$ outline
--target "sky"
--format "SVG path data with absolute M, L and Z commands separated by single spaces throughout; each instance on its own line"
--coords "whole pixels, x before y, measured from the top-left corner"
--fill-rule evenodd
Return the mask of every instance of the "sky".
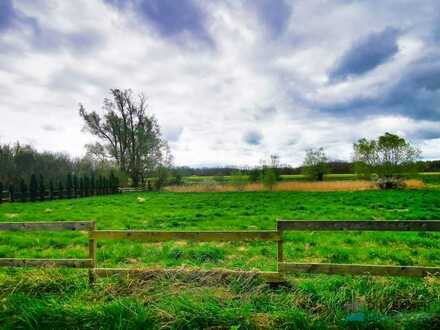
M 78 112 L 80 102 L 89 111 L 102 111 L 102 103 L 111 88 L 130 89 L 147 97 L 150 113 L 155 115 L 171 148 L 175 165 L 203 166 L 226 165 L 256 165 L 271 154 L 278 154 L 283 164 L 300 165 L 308 148 L 323 147 L 331 160 L 351 160 L 353 142 L 363 137 L 374 138 L 386 132 L 398 134 L 410 140 L 420 148 L 424 159 L 440 159 L 440 1 L 434 0 L 203 0 L 0 0 L 0 144 L 18 141 L 31 144 L 39 150 L 66 152 L 73 156 L 85 154 L 84 145 L 94 139 L 84 128 Z

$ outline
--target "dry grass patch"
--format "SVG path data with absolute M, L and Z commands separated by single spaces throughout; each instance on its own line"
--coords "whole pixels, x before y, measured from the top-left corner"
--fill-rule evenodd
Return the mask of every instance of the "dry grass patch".
M 377 185 L 373 182 L 364 180 L 344 180 L 342 181 L 305 182 L 280 182 L 275 185 L 272 190 L 275 191 L 291 191 L 314 192 L 347 191 L 354 191 L 373 190 L 378 189 Z M 231 192 L 244 191 L 248 192 L 261 191 L 269 190 L 260 183 L 252 183 L 239 187 L 229 184 L 207 183 L 201 183 L 199 184 L 176 186 L 172 186 L 165 188 L 166 191 L 175 192 Z M 426 188 L 425 182 L 415 179 L 410 179 L 405 181 L 405 187 L 409 189 L 421 189 Z
M 367 181 L 346 181 L 305 182 L 282 182 L 278 183 L 273 187 L 273 191 L 320 191 L 324 192 L 329 191 L 355 191 L 377 189 L 376 185 L 374 183 Z M 176 192 L 223 192 L 246 191 L 250 192 L 255 191 L 264 191 L 268 189 L 261 183 L 252 183 L 246 185 L 240 189 L 233 185 L 229 184 L 219 185 L 221 184 L 199 184 L 183 186 L 173 186 L 165 188 L 167 191 Z
M 404 180 L 405 186 L 406 188 L 411 189 L 422 189 L 426 188 L 426 186 L 424 182 L 420 180 L 414 179 Z

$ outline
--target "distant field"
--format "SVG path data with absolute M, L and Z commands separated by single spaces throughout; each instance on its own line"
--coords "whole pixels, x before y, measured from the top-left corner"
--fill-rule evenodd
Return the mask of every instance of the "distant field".
M 223 176 L 219 177 L 213 176 L 189 176 L 184 178 L 184 182 L 189 184 L 194 183 L 199 183 L 205 181 L 222 179 L 226 181 L 226 182 L 230 182 L 231 178 L 230 176 Z M 327 181 L 353 180 L 357 179 L 355 174 L 347 173 L 349 174 L 328 174 L 324 176 L 324 180 Z M 423 173 L 419 173 L 420 178 L 426 182 L 431 183 L 440 184 L 440 172 L 425 172 Z M 306 179 L 304 175 L 300 174 L 294 175 L 281 175 L 282 181 L 305 181 Z
M 301 276 L 288 278 L 291 286 L 274 288 L 257 281 L 240 280 L 224 283 L 206 280 L 190 281 L 159 279 L 140 284 L 120 282 L 113 280 L 100 280 L 95 288 L 88 288 L 85 271 L 45 271 L 1 270 L 0 275 L 0 323 L 6 328 L 91 328 L 144 329 L 146 324 L 151 324 L 151 328 L 191 329 L 212 327 L 238 329 L 271 328 L 324 328 L 328 325 L 346 329 L 361 328 L 401 329 L 438 328 L 440 312 L 440 279 L 432 277 L 421 279 L 356 277 L 344 276 Z M 293 219 L 367 219 L 371 220 L 394 219 L 440 219 L 440 190 L 417 190 L 314 193 L 284 192 L 218 193 L 138 193 L 38 203 L 0 204 L 0 221 L 75 220 L 96 220 L 98 229 L 218 230 L 275 229 L 276 218 Z M 296 261 L 409 265 L 440 265 L 440 233 L 313 233 L 286 234 L 286 259 Z M 275 244 L 258 242 L 240 243 L 206 243 L 176 242 L 149 244 L 121 241 L 101 241 L 98 250 L 98 267 L 186 267 L 275 270 Z M 0 257 L 85 257 L 87 240 L 83 234 L 69 233 L 34 234 L 8 233 L 0 236 Z M 138 203 L 138 196 L 145 198 L 145 203 Z

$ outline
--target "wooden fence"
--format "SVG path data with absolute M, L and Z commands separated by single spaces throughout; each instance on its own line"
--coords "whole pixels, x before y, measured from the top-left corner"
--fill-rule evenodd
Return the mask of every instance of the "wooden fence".
M 276 230 L 244 231 L 156 231 L 134 230 L 96 230 L 95 221 L 59 222 L 26 222 L 0 223 L 0 231 L 82 231 L 88 233 L 89 243 L 89 253 L 87 259 L 38 259 L 0 258 L 0 266 L 7 267 L 62 267 L 85 268 L 89 269 L 89 279 L 92 284 L 96 277 L 118 275 L 134 276 L 164 272 L 164 270 L 105 268 L 97 268 L 96 258 L 97 240 L 119 240 L 123 239 L 153 242 L 162 242 L 172 240 L 188 240 L 201 242 L 216 241 L 272 241 L 277 242 L 277 272 L 254 272 L 222 270 L 224 274 L 239 274 L 250 273 L 255 274 L 270 282 L 282 282 L 286 274 L 310 273 L 368 275 L 391 276 L 412 276 L 421 277 L 431 274 L 440 274 L 440 267 L 377 265 L 314 263 L 293 263 L 284 261 L 283 237 L 285 231 L 415 231 L 419 232 L 440 231 L 440 220 L 420 221 L 301 221 L 278 220 Z

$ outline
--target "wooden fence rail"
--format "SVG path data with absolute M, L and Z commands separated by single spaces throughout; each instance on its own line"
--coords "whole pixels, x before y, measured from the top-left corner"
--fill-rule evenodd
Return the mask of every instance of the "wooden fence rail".
M 131 240 L 140 240 L 150 242 L 162 242 L 172 240 L 188 240 L 201 242 L 214 241 L 272 241 L 277 243 L 277 272 L 255 272 L 224 270 L 220 271 L 225 274 L 255 274 L 270 282 L 279 282 L 284 280 L 284 276 L 288 274 L 309 273 L 339 274 L 392 276 L 411 276 L 422 277 L 430 274 L 435 275 L 440 275 L 440 267 L 380 265 L 343 264 L 321 263 L 293 263 L 284 261 L 284 245 L 283 235 L 285 231 L 417 231 L 421 232 L 430 231 L 440 231 L 440 220 L 424 221 L 420 220 L 404 221 L 329 221 L 279 220 L 277 224 L 277 230 L 245 231 L 155 231 L 133 230 L 96 230 L 96 225 L 94 221 L 26 222 L 16 222 L 0 223 L 0 231 L 72 231 L 87 232 L 89 241 L 89 253 L 87 259 L 50 259 L 0 258 L 0 267 L 60 267 L 87 268 L 89 272 L 89 280 L 92 284 L 97 277 L 118 275 L 137 276 L 149 276 L 155 273 L 181 273 L 181 270 L 98 268 L 96 259 L 97 245 L 97 240 L 105 239 L 116 240 L 122 239 Z M 214 271 L 204 271 L 209 274 Z M 199 270 L 193 272 L 204 272 Z

